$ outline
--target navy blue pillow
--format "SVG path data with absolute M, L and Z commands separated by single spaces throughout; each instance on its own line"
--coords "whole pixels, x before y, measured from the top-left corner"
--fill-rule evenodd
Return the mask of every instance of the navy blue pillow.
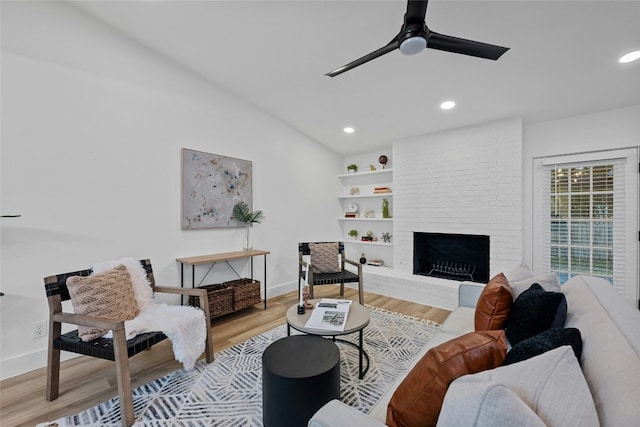
M 580 360 L 582 349 L 582 340 L 580 331 L 576 328 L 552 328 L 533 337 L 523 340 L 513 347 L 507 354 L 503 365 L 507 365 L 523 361 L 564 345 L 570 345 L 572 348 L 577 359 Z
M 567 313 L 567 303 L 564 294 L 560 292 L 547 292 L 538 284 L 534 282 L 529 289 L 520 294 L 513 303 L 505 325 L 506 331 L 506 336 L 512 346 L 514 346 L 525 339 L 530 338 L 552 328 L 564 327 Z

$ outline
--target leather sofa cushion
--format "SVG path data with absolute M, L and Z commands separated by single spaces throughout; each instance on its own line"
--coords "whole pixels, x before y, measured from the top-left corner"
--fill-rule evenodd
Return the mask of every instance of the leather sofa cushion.
M 458 377 L 471 373 L 475 373 L 500 366 L 503 362 L 506 354 L 506 342 L 504 331 L 490 331 L 472 332 L 453 339 L 430 349 L 408 374 L 395 391 L 389 403 L 387 410 L 386 424 L 392 427 L 421 427 L 432 426 L 436 424 L 442 403 L 449 384 Z
M 490 280 L 482 291 L 477 303 L 474 319 L 475 330 L 479 331 L 503 329 L 513 302 L 513 294 L 509 283 L 506 277 L 503 273 L 499 273 Z

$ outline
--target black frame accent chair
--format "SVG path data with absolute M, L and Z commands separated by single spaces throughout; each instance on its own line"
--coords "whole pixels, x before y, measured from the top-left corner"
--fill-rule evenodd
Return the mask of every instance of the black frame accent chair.
M 66 283 L 68 278 L 74 276 L 88 277 L 93 270 L 88 269 L 79 271 L 59 274 L 43 278 L 50 311 L 48 349 L 46 401 L 54 400 L 59 396 L 60 350 L 115 361 L 122 425 L 131 426 L 134 422 L 133 402 L 128 358 L 168 338 L 161 332 L 153 332 L 141 334 L 129 340 L 125 336 L 124 321 L 71 313 L 62 312 L 62 302 L 71 299 Z M 210 319 L 207 293 L 206 289 L 196 289 L 156 286 L 150 259 L 139 260 L 147 274 L 152 290 L 156 292 L 185 295 L 198 297 L 200 308 L 204 311 L 206 319 Z M 63 323 L 106 329 L 113 331 L 113 338 L 100 338 L 87 342 L 81 341 L 77 329 L 64 334 L 60 331 Z M 206 362 L 211 363 L 214 358 L 213 343 L 210 322 L 206 321 L 207 333 L 205 348 Z
M 298 244 L 299 258 L 298 268 L 299 272 L 298 277 L 299 282 L 305 279 L 305 272 L 308 265 L 303 256 L 311 256 L 310 243 L 329 244 L 337 243 L 336 259 L 340 254 L 339 261 L 339 272 L 322 273 L 314 272 L 313 259 L 310 259 L 308 281 L 310 298 L 314 299 L 314 286 L 333 284 L 340 284 L 340 296 L 344 298 L 344 283 L 358 283 L 359 297 L 359 303 L 364 305 L 363 275 L 361 263 L 351 260 L 345 258 L 344 242 L 304 242 Z M 357 268 L 357 274 L 345 268 L 346 263 Z

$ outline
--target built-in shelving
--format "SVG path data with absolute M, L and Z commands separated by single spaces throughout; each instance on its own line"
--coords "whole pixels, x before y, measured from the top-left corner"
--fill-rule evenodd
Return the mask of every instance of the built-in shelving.
M 358 257 L 363 253 L 370 259 L 382 259 L 387 267 L 392 265 L 393 249 L 393 242 L 383 242 L 382 233 L 393 233 L 393 218 L 382 218 L 382 207 L 383 199 L 388 199 L 390 211 L 392 213 L 393 195 L 393 177 L 392 168 L 378 170 L 343 174 L 338 176 L 342 184 L 343 193 L 337 197 L 345 213 L 349 204 L 356 203 L 361 217 L 355 218 L 338 217 L 338 221 L 342 230 L 344 243 L 347 245 L 346 249 L 351 258 Z M 362 241 L 359 237 L 371 231 L 378 240 L 374 241 Z M 377 187 L 389 187 L 390 191 L 383 193 L 375 193 Z M 354 239 L 347 233 L 352 229 L 358 231 L 358 238 Z M 364 217 L 366 211 L 372 211 L 373 217 Z

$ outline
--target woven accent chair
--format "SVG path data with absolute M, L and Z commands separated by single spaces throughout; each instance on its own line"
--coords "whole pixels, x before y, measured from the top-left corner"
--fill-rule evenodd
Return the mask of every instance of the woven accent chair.
M 305 279 L 305 272 L 307 264 L 304 257 L 310 257 L 309 272 L 309 276 L 308 281 L 310 298 L 314 299 L 314 286 L 321 285 L 336 284 L 340 284 L 340 296 L 344 297 L 344 283 L 358 283 L 359 297 L 359 303 L 364 305 L 363 276 L 361 264 L 352 260 L 346 259 L 344 255 L 344 242 L 306 242 L 298 244 L 299 256 L 299 262 L 298 267 L 299 273 L 298 277 L 299 281 Z M 335 261 L 337 268 L 335 272 L 319 272 L 315 271 L 314 260 L 310 245 L 312 245 L 319 244 L 337 245 L 335 253 Z M 348 264 L 356 268 L 357 273 L 346 269 L 344 264 Z
M 49 306 L 49 331 L 46 396 L 47 401 L 55 400 L 59 395 L 60 350 L 115 361 L 122 425 L 131 426 L 134 422 L 134 415 L 130 374 L 128 358 L 166 339 L 162 332 L 154 332 L 141 334 L 129 340 L 125 338 L 124 321 L 62 312 L 62 301 L 70 300 L 70 294 L 66 283 L 68 278 L 74 276 L 89 276 L 93 270 L 89 269 L 44 277 L 45 288 Z M 154 292 L 177 294 L 198 297 L 200 307 L 205 313 L 206 319 L 210 319 L 207 293 L 205 289 L 194 289 L 156 286 L 150 260 L 140 260 Z M 107 329 L 113 331 L 113 338 L 100 338 L 87 342 L 81 341 L 77 329 L 61 335 L 61 324 L 64 323 Z M 205 348 L 206 362 L 211 363 L 214 358 L 213 345 L 210 322 L 206 321 L 207 333 Z

